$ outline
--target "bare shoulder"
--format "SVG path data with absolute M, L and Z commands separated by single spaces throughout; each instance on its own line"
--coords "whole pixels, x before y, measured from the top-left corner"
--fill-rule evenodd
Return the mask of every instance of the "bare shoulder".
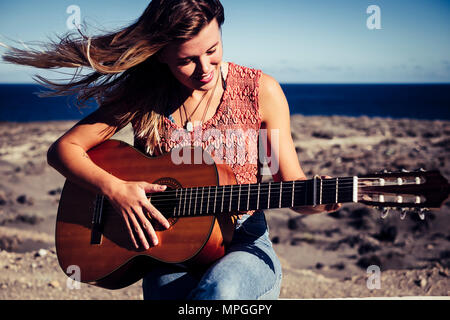
M 259 92 L 260 97 L 260 101 L 261 103 L 261 99 L 265 99 L 270 98 L 270 96 L 283 94 L 281 87 L 277 80 L 271 76 L 265 73 L 261 73 L 260 84 L 260 94 Z
M 115 132 L 121 129 L 114 123 L 113 114 L 106 112 L 100 108 L 98 109 L 78 122 L 61 137 L 55 143 L 59 143 L 63 142 L 77 145 L 81 147 L 85 150 L 88 150 L 113 136 Z
M 262 73 L 260 80 L 259 89 L 259 96 L 258 100 L 259 106 L 259 110 L 263 123 L 268 119 L 281 116 L 286 113 L 290 114 L 289 113 L 289 109 L 287 101 L 283 91 L 278 81 L 274 78 L 268 74 Z

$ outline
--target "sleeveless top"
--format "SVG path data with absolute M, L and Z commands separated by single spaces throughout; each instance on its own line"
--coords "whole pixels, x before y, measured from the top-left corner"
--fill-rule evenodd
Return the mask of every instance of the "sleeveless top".
M 261 118 L 259 112 L 258 98 L 259 90 L 259 80 L 262 74 L 261 70 L 252 69 L 229 62 L 228 67 L 228 73 L 224 82 L 225 86 L 223 94 L 215 114 L 211 118 L 200 125 L 194 122 L 194 130 L 190 133 L 172 121 L 169 116 L 162 116 L 162 125 L 159 131 L 161 140 L 154 150 L 154 156 L 171 151 L 173 147 L 188 146 L 200 146 L 212 156 L 216 163 L 224 163 L 230 166 L 235 175 L 238 184 L 261 183 L 261 176 L 259 171 L 260 165 L 258 159 L 258 138 L 261 125 Z M 142 152 L 149 155 L 149 149 L 146 145 L 146 140 L 135 135 L 134 140 L 135 147 Z M 249 215 L 255 211 L 248 211 Z

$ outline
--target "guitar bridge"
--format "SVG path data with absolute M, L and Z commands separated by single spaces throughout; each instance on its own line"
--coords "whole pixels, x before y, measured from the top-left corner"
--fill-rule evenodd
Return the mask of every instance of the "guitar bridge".
M 94 205 L 94 210 L 92 222 L 91 237 L 91 241 L 90 243 L 94 245 L 99 245 L 101 244 L 102 236 L 102 216 L 104 200 L 104 196 L 102 195 L 97 195 L 96 198 Z

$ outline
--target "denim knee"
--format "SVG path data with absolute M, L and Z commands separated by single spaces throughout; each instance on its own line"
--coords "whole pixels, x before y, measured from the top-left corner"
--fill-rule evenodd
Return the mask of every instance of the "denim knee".
M 209 283 L 201 285 L 196 288 L 189 294 L 188 299 L 191 300 L 234 300 L 245 299 L 237 286 L 230 286 L 223 282 L 215 282 L 213 283 Z

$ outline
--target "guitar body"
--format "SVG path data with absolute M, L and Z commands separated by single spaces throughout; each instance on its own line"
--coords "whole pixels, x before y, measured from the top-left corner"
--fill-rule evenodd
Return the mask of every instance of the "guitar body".
M 449 195 L 450 186 L 445 178 L 436 170 L 428 172 L 424 170 L 380 173 L 357 177 L 343 177 L 323 179 L 318 177 L 308 180 L 299 180 L 236 185 L 237 181 L 230 167 L 225 164 L 218 164 L 201 148 L 185 147 L 155 158 L 150 158 L 124 142 L 108 140 L 90 150 L 88 154 L 97 165 L 113 175 L 125 181 L 145 181 L 169 186 L 165 191 L 148 195 L 153 205 L 167 218 L 172 226 L 167 230 L 154 224 L 159 241 L 158 245 L 147 250 L 134 247 L 122 218 L 103 195 L 96 194 L 69 181 L 65 183 L 60 200 L 56 225 L 56 247 L 59 264 L 65 273 L 72 279 L 110 289 L 124 288 L 142 278 L 156 264 L 182 264 L 191 268 L 207 266 L 223 256 L 232 238 L 236 219 L 235 212 L 253 210 L 357 202 L 382 209 L 382 217 L 386 217 L 390 208 L 400 209 L 402 218 L 409 212 L 416 212 L 423 220 L 428 208 L 439 208 Z
M 68 276 L 75 278 L 74 267 L 80 271 L 76 280 L 111 289 L 122 288 L 133 283 L 141 278 L 157 263 L 184 264 L 189 266 L 209 264 L 223 256 L 227 245 L 232 238 L 236 217 L 232 215 L 188 217 L 170 218 L 171 227 L 166 230 L 156 230 L 160 244 L 147 250 L 134 247 L 122 218 L 118 213 L 110 212 L 103 214 L 100 238 L 99 243 L 92 243 L 93 229 L 93 217 L 98 195 L 86 190 L 67 180 L 62 191 L 56 222 L 56 247 L 59 264 Z M 108 140 L 88 152 L 89 156 L 97 165 L 118 178 L 128 181 L 142 181 L 167 185 L 171 189 L 203 186 L 236 184 L 235 176 L 227 165 L 214 164 L 211 158 L 207 162 L 203 157 L 200 164 L 176 164 L 172 161 L 170 153 L 154 158 L 149 158 L 127 144 L 116 140 Z M 181 155 L 188 150 L 194 150 L 191 148 L 182 150 Z M 202 153 L 204 158 L 207 153 Z

